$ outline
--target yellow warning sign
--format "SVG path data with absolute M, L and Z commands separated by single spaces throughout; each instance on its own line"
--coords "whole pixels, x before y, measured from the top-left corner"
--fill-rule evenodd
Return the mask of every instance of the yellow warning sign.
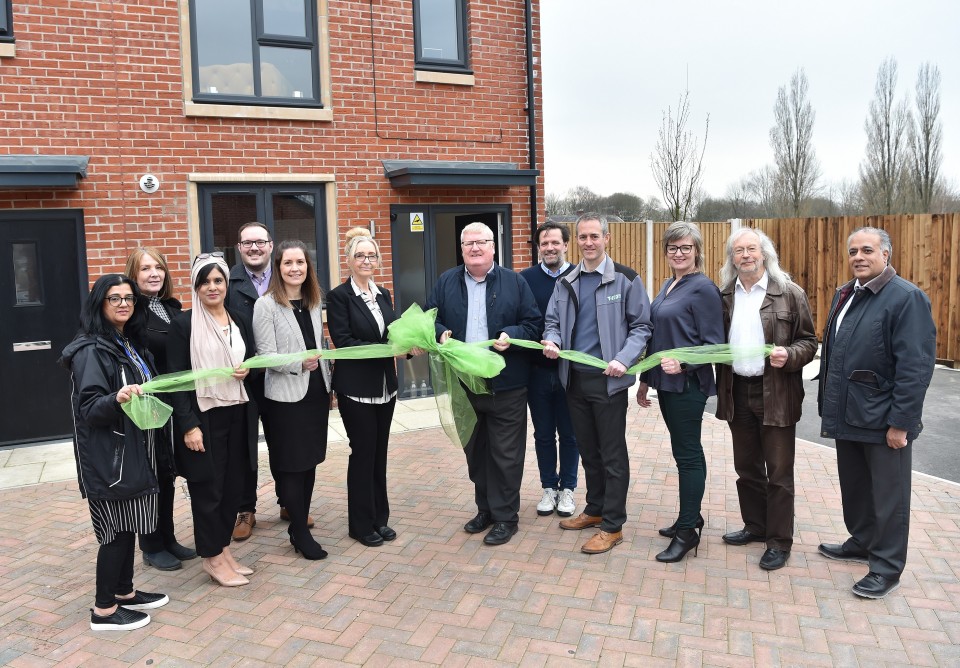
M 423 219 L 424 215 L 421 211 L 421 213 L 410 213 L 410 232 L 423 232 L 424 228 Z

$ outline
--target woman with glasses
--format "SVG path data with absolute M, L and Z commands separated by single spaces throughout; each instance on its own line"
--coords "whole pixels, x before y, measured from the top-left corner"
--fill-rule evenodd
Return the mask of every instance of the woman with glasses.
M 390 513 L 386 480 L 389 431 L 395 407 L 398 381 L 393 357 L 351 361 L 339 359 L 334 366 L 333 385 L 351 450 L 347 475 L 349 536 L 366 546 L 379 546 L 396 538 L 397 534 L 389 525 Z M 338 348 L 361 345 L 386 343 L 387 328 L 395 316 L 389 291 L 375 283 L 373 278 L 381 257 L 378 245 L 365 228 L 355 228 L 347 232 L 343 255 L 351 277 L 328 294 L 328 327 L 333 344 Z
M 156 248 L 137 248 L 129 255 L 124 274 L 135 281 L 143 297 L 141 309 L 146 315 L 146 347 L 153 356 L 158 372 L 162 374 L 167 372 L 166 357 L 167 336 L 172 318 L 183 310 L 181 303 L 173 297 L 173 288 L 165 257 Z M 169 439 L 156 449 L 159 491 L 157 531 L 139 535 L 139 542 L 145 564 L 167 571 L 181 569 L 183 560 L 196 559 L 197 553 L 193 549 L 180 545 L 175 536 L 173 515 L 174 507 L 176 470 L 173 459 L 173 450 Z
M 265 399 L 261 408 L 266 418 L 263 423 L 272 471 L 281 505 L 290 515 L 288 533 L 294 550 L 310 560 L 324 559 L 328 554 L 311 535 L 308 524 L 308 514 L 314 488 L 317 465 L 325 460 L 330 402 L 330 374 L 326 362 L 316 355 L 284 365 L 268 368 L 265 377 Z M 258 355 L 298 353 L 319 348 L 323 334 L 322 311 L 322 293 L 310 255 L 302 240 L 282 241 L 276 250 L 269 290 L 255 303 L 253 323 Z
M 81 494 L 88 502 L 95 535 L 100 546 L 97 557 L 95 606 L 91 612 L 90 626 L 92 630 L 129 630 L 139 628 L 150 622 L 150 616 L 142 611 L 165 605 L 170 600 L 166 595 L 141 592 L 133 589 L 134 543 L 135 534 L 149 534 L 155 531 L 157 523 L 157 448 L 168 438 L 158 430 L 140 430 L 120 408 L 135 395 L 142 395 L 141 385 L 157 374 L 143 337 L 146 314 L 138 303 L 139 291 L 133 280 L 121 274 L 107 274 L 95 282 L 82 308 L 80 333 L 64 350 L 60 361 L 70 372 L 73 386 L 71 399 L 75 425 L 74 446 Z
M 241 485 L 247 470 L 256 465 L 257 414 L 250 404 L 244 382 L 249 371 L 238 366 L 255 352 L 252 325 L 244 315 L 224 306 L 229 270 L 220 252 L 200 254 L 195 260 L 191 272 L 193 309 L 173 319 L 168 339 L 167 356 L 170 372 L 180 371 L 233 368 L 232 374 L 225 378 L 198 382 L 195 391 L 171 393 L 171 400 L 174 410 L 174 451 L 178 470 L 188 483 L 194 522 L 195 543 L 205 572 L 222 586 L 248 585 L 247 577 L 254 571 L 237 563 L 229 547 L 240 498 Z
M 707 397 L 717 394 L 712 365 L 688 365 L 672 358 L 663 358 L 659 365 L 641 375 L 636 399 L 641 407 L 651 407 L 648 391 L 650 387 L 656 389 L 661 412 L 670 434 L 672 450 L 679 474 L 680 513 L 673 525 L 659 530 L 660 535 L 672 538 L 669 547 L 655 556 L 660 562 L 677 562 L 698 545 L 704 521 L 701 512 L 706 476 L 706 463 L 701 441 L 702 417 Z M 647 355 L 670 349 L 724 343 L 721 297 L 718 288 L 704 273 L 703 241 L 700 229 L 693 223 L 681 221 L 669 225 L 661 243 L 673 276 L 666 281 L 651 305 L 652 335 L 646 351 Z

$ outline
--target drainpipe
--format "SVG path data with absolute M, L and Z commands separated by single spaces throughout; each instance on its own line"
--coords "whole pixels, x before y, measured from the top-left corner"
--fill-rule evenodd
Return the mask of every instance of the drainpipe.
M 526 58 L 527 94 L 528 146 L 529 164 L 531 169 L 537 169 L 536 134 L 536 125 L 535 95 L 534 86 L 532 4 L 532 0 L 525 0 L 525 33 Z M 537 257 L 534 239 L 538 225 L 538 218 L 537 211 L 538 207 L 537 186 L 535 184 L 530 186 L 530 198 L 531 228 L 530 239 L 534 263 Z

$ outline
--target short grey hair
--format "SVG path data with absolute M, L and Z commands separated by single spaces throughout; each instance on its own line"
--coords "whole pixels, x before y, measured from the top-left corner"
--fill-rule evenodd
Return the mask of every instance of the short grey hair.
M 694 222 L 678 221 L 671 224 L 665 232 L 661 241 L 663 253 L 667 255 L 667 246 L 687 237 L 691 238 L 696 251 L 695 264 L 695 270 L 703 272 L 705 264 L 703 248 L 703 238 L 699 228 Z
M 607 216 L 593 212 L 587 212 L 580 215 L 577 219 L 575 225 L 575 231 L 578 233 L 580 223 L 584 221 L 595 220 L 599 222 L 601 226 L 601 232 L 604 236 L 609 233 L 609 228 Z
M 736 242 L 747 233 L 755 234 L 759 239 L 764 268 L 770 280 L 782 289 L 791 281 L 790 275 L 780 267 L 778 255 L 772 241 L 762 230 L 748 227 L 742 227 L 731 233 L 726 244 L 726 261 L 720 271 L 720 280 L 721 288 L 725 290 L 733 288 L 738 277 L 738 273 L 734 263 L 733 247 Z
M 462 229 L 460 236 L 461 243 L 463 242 L 465 233 L 483 233 L 495 240 L 495 235 L 493 231 L 489 226 L 482 222 L 471 222 Z
M 868 226 L 864 226 L 856 229 L 848 236 L 847 241 L 848 249 L 853 236 L 861 232 L 876 235 L 880 240 L 880 247 L 881 251 L 886 251 L 888 255 L 887 260 L 888 265 L 892 255 L 892 243 L 891 238 L 885 230 L 879 228 Z

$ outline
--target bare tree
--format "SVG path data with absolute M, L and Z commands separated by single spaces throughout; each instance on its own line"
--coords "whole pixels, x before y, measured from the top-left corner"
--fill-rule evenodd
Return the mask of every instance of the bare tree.
M 940 186 L 939 175 L 942 160 L 942 125 L 939 119 L 940 103 L 940 85 L 941 79 L 939 69 L 929 63 L 924 63 L 919 70 L 915 90 L 916 115 L 911 132 L 912 162 L 910 169 L 914 195 L 919 211 L 930 213 Z
M 770 132 L 770 141 L 773 148 L 778 180 L 784 193 L 789 214 L 800 217 L 804 202 L 816 193 L 821 170 L 812 143 L 812 133 L 816 114 L 808 98 L 808 81 L 802 67 L 792 76 L 789 86 L 780 86 L 774 108 L 775 123 Z
M 903 211 L 907 192 L 908 164 L 908 129 L 912 123 L 907 101 L 895 102 L 897 79 L 897 62 L 892 56 L 882 63 L 879 69 L 875 86 L 875 98 L 871 101 L 865 127 L 867 135 L 866 155 L 860 167 L 861 192 L 867 213 L 899 213 Z
M 776 170 L 773 166 L 767 165 L 761 169 L 751 172 L 745 179 L 748 189 L 757 205 L 761 215 L 765 217 L 774 217 L 780 215 L 782 208 L 783 196 Z
M 671 106 L 664 114 L 654 154 L 651 154 L 651 168 L 672 220 L 688 220 L 695 208 L 697 200 L 700 196 L 700 185 L 703 173 L 702 168 L 709 128 L 709 115 L 707 115 L 702 150 L 696 137 L 687 128 L 690 114 L 689 89 L 680 98 L 675 118 Z

